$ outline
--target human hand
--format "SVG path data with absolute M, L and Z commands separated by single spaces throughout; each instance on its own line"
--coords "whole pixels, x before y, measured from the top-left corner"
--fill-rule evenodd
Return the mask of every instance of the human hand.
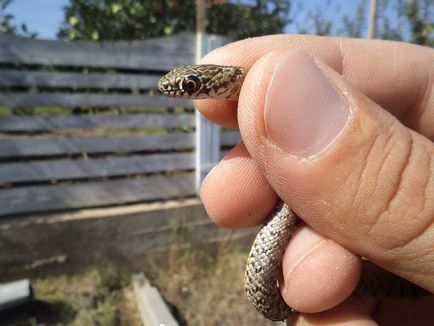
M 280 196 L 305 222 L 293 237 L 283 259 L 284 286 L 281 293 L 288 305 L 302 312 L 316 314 L 300 314 L 297 320 L 300 324 L 313 325 L 326 322 L 371 325 L 377 322 L 384 325 L 427 324 L 434 320 L 433 297 L 429 296 L 415 300 L 348 298 L 358 280 L 360 272 L 360 255 L 434 293 L 434 87 L 434 50 L 427 48 L 394 42 L 279 35 L 245 40 L 217 49 L 205 57 L 202 62 L 246 67 L 250 69 L 242 88 L 238 103 L 213 100 L 201 100 L 195 104 L 205 116 L 225 127 L 240 127 L 243 139 L 209 174 L 201 188 L 201 197 L 210 216 L 217 224 L 227 227 L 246 227 L 262 223 Z

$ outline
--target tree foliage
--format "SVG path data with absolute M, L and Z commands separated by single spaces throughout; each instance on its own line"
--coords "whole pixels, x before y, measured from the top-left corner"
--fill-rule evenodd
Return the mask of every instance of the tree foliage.
M 2 33 L 22 36 L 25 37 L 29 37 L 33 38 L 37 36 L 37 34 L 29 31 L 26 24 L 15 25 L 14 20 L 14 16 L 10 14 L 7 14 L 7 7 L 11 4 L 12 0 L 0 0 L 0 33 Z
M 367 1 L 360 1 L 355 15 L 354 17 L 350 15 L 344 15 L 342 18 L 342 27 L 340 30 L 341 35 L 350 37 L 359 38 L 363 37 L 363 33 L 366 29 L 366 13 L 367 5 L 366 7 Z
M 90 39 L 98 40 L 139 39 L 174 34 L 187 31 L 195 31 L 195 0 L 163 0 L 159 1 L 147 0 L 71 0 L 64 10 L 65 20 L 58 35 L 71 40 Z M 226 35 L 233 39 L 237 39 L 259 35 L 280 33 L 288 22 L 288 14 L 290 7 L 290 0 L 252 0 L 248 2 L 238 3 L 221 1 L 217 4 L 211 0 L 207 0 L 207 32 L 212 33 Z
M 418 0 L 409 0 L 406 7 L 406 12 L 409 22 L 411 30 L 411 42 L 422 45 L 434 45 L 434 39 L 433 35 L 434 29 L 434 1 L 430 0 L 416 1 Z
M 71 0 L 69 5 L 64 8 L 65 20 L 58 36 L 72 40 L 91 39 L 96 40 L 141 39 L 164 35 L 171 34 L 176 30 L 192 30 L 194 27 L 194 2 L 189 0 L 169 1 L 110 0 Z
M 207 32 L 216 34 L 225 35 L 232 39 L 240 39 L 257 36 L 282 33 L 285 27 L 289 22 L 290 0 L 258 0 L 250 1 L 250 5 L 241 4 L 225 3 L 211 6 L 208 10 L 207 15 L 208 24 L 207 27 Z
M 378 38 L 402 41 L 403 40 L 422 45 L 434 45 L 434 1 L 430 0 L 399 0 L 392 2 L 388 0 L 380 0 L 378 7 Z
M 423 45 L 434 46 L 434 0 L 379 0 L 377 7 L 377 18 L 376 20 L 377 32 L 376 38 L 392 40 L 405 41 Z M 319 35 L 331 35 L 351 37 L 365 37 L 367 34 L 367 15 L 368 9 L 366 0 L 359 0 L 357 10 L 353 13 L 346 13 L 342 15 L 340 21 L 335 18 L 339 15 L 339 4 L 333 10 L 333 17 L 327 17 L 321 9 L 317 8 L 311 12 L 307 12 L 301 24 L 296 20 L 295 22 L 298 28 L 298 32 Z M 338 1 L 330 1 L 326 2 L 329 7 L 340 3 Z M 303 12 L 303 5 L 299 3 L 295 3 L 296 8 Z
M 314 29 L 315 35 L 326 36 L 326 35 L 330 35 L 332 30 L 332 21 L 324 19 L 322 19 L 322 16 L 321 11 L 318 10 L 310 14 L 310 16 L 313 22 Z

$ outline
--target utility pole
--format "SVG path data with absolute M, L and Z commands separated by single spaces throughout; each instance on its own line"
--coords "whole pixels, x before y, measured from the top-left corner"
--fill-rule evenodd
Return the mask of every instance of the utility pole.
M 371 0 L 370 3 L 369 23 L 368 28 L 368 38 L 372 39 L 376 38 L 376 33 L 377 13 L 377 0 Z

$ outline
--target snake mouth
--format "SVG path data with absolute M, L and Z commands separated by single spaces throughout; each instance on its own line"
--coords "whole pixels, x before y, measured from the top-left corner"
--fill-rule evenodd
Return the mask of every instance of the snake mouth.
M 173 97 L 185 97 L 185 93 L 181 90 L 168 79 L 163 77 L 158 81 L 157 86 L 157 87 L 162 94 L 166 96 Z

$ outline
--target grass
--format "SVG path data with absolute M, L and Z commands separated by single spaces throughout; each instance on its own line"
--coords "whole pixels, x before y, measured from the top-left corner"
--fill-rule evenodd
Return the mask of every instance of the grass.
M 235 240 L 231 233 L 224 233 L 229 236 L 218 245 L 205 245 L 202 240 L 207 237 L 192 224 L 175 218 L 170 225 L 172 247 L 166 252 L 146 261 L 147 268 L 143 270 L 153 285 L 157 287 L 180 325 L 198 326 L 205 325 L 277 325 L 266 320 L 251 307 L 246 298 L 243 287 L 244 270 L 248 252 L 246 246 Z M 135 304 L 129 282 L 129 274 L 112 267 L 101 266 L 75 276 L 61 276 L 35 281 L 35 292 L 38 299 L 47 301 L 57 306 L 59 325 L 130 325 L 135 326 L 138 319 Z
M 132 289 L 129 284 L 129 274 L 120 271 L 111 265 L 105 265 L 96 267 L 79 274 L 70 276 L 64 275 L 41 278 L 34 281 L 33 286 L 36 299 L 50 304 L 52 312 L 49 319 L 54 319 L 50 325 L 68 325 L 75 326 L 82 325 L 121 326 L 126 325 L 137 326 L 141 325 Z
M 171 309 L 176 319 L 183 325 L 199 326 L 204 325 L 274 325 L 255 312 L 246 299 L 243 288 L 243 276 L 247 251 L 232 243 L 222 243 L 213 256 L 202 250 L 193 248 L 190 243 L 184 242 L 182 246 L 175 246 L 167 255 L 164 262 L 150 264 L 150 268 L 145 273 L 158 288 Z M 73 326 L 84 325 L 119 326 L 127 325 L 136 326 L 141 325 L 133 292 L 129 284 L 130 275 L 110 265 L 103 265 L 72 276 L 63 275 L 43 278 L 34 281 L 35 298 L 50 304 L 54 311 L 55 322 L 49 325 L 69 325 Z
M 240 247 L 233 243 L 222 243 L 214 255 L 209 255 L 205 251 L 187 246 L 182 250 L 170 252 L 168 258 L 168 268 L 158 268 L 153 271 L 152 280 L 157 286 L 167 302 L 174 307 L 181 325 L 276 325 L 266 320 L 251 307 L 246 298 L 243 287 L 244 269 L 248 252 Z

